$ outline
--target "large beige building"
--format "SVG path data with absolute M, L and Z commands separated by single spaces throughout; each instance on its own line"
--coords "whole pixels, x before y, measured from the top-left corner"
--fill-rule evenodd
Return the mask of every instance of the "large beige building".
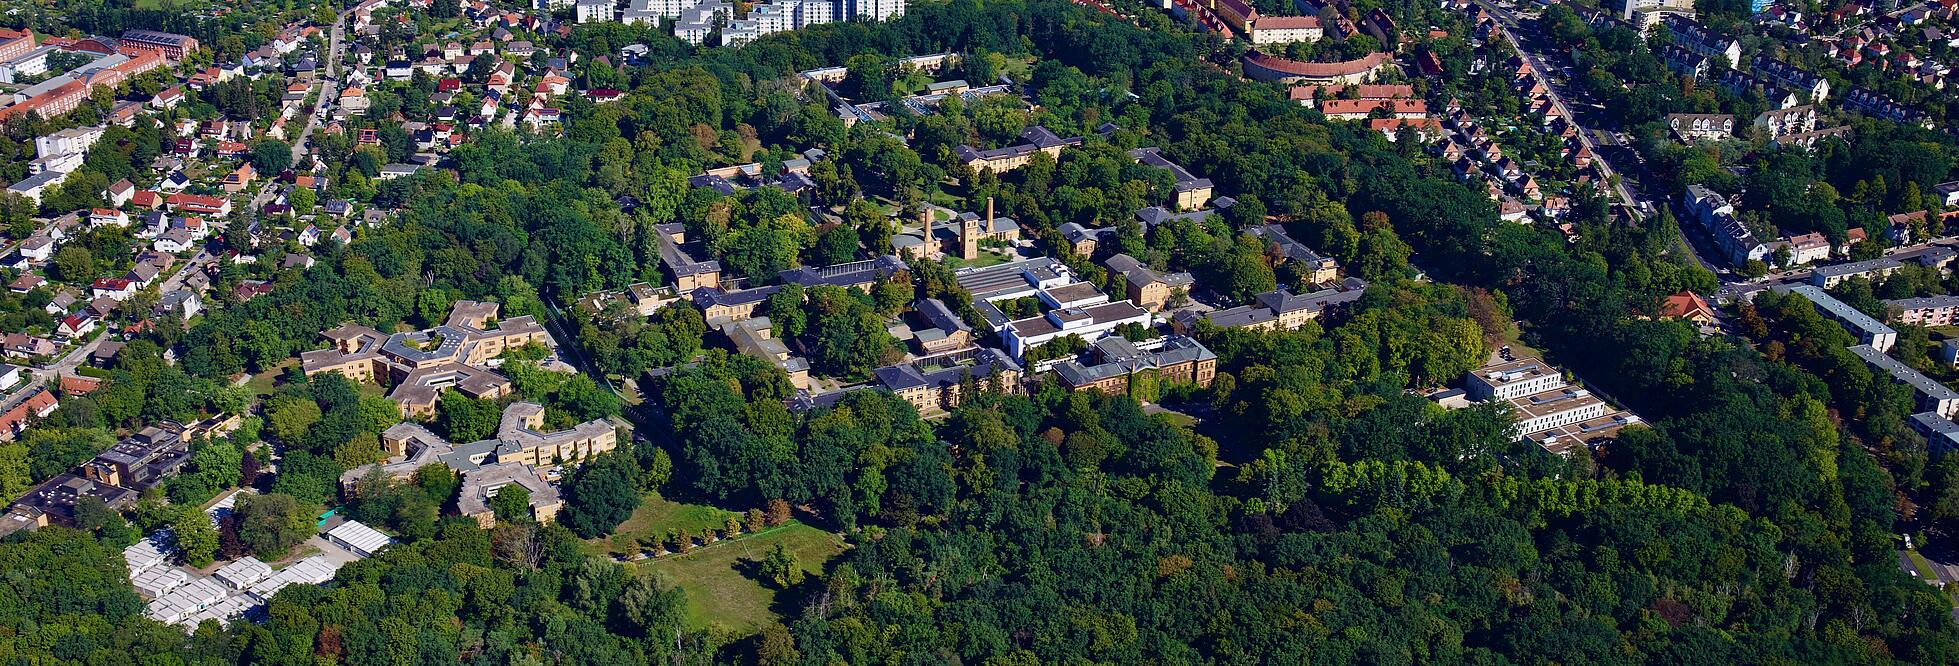
M 1052 158 L 1057 158 L 1064 148 L 1081 145 L 1082 137 L 1063 138 L 1043 126 L 1037 125 L 1026 129 L 1021 135 L 1021 143 L 990 150 L 981 150 L 965 145 L 958 146 L 954 151 L 956 157 L 976 172 L 990 169 L 998 174 L 1020 168 L 1029 163 L 1034 153 L 1046 153 Z
M 420 468 L 436 462 L 466 473 L 485 465 L 517 463 L 535 468 L 578 463 L 617 448 L 619 436 L 613 424 L 604 420 L 587 421 L 564 430 L 544 431 L 544 406 L 530 402 L 515 402 L 505 407 L 495 438 L 466 443 L 453 443 L 412 422 L 398 424 L 383 432 L 381 438 L 388 460 L 347 470 L 341 477 L 342 488 L 350 488 L 374 475 L 397 480 L 409 478 Z
M 1366 283 L 1356 278 L 1349 278 L 1338 287 L 1319 290 L 1304 294 L 1294 294 L 1284 289 L 1257 294 L 1251 304 L 1201 314 L 1188 310 L 1178 312 L 1172 322 L 1175 329 L 1185 333 L 1194 330 L 1198 321 L 1206 321 L 1218 328 L 1242 328 L 1267 331 L 1284 330 L 1295 330 L 1333 310 L 1341 308 L 1359 299 L 1365 294 Z
M 1004 352 L 990 348 L 972 347 L 963 350 L 880 368 L 872 372 L 880 385 L 910 403 L 923 414 L 932 414 L 955 409 L 965 397 L 964 393 L 966 384 L 993 383 L 1008 393 L 1018 391 L 1023 371 L 1022 367 Z
M 1162 311 L 1169 302 L 1180 292 L 1186 293 L 1195 283 L 1195 278 L 1188 272 L 1169 273 L 1159 272 L 1141 261 L 1126 254 L 1111 255 L 1104 263 L 1109 269 L 1124 276 L 1127 299 L 1146 310 L 1154 312 Z
M 308 376 L 334 371 L 360 382 L 391 381 L 394 385 L 388 397 L 398 403 L 406 417 L 432 417 L 436 401 L 442 390 L 454 389 L 475 398 L 494 399 L 510 394 L 509 381 L 491 370 L 505 351 L 535 343 L 555 349 L 555 342 L 533 316 L 521 316 L 499 321 L 497 303 L 457 301 L 444 324 L 421 331 L 385 334 L 364 325 L 348 324 L 322 332 L 330 347 L 301 353 L 301 367 Z
M 498 493 L 512 486 L 522 487 L 528 494 L 528 504 L 532 517 L 540 523 L 552 523 L 564 504 L 559 491 L 551 485 L 530 465 L 512 462 L 486 465 L 463 473 L 457 501 L 458 514 L 476 520 L 480 527 L 487 529 L 495 526 L 496 517 L 490 503 Z
M 1151 342 L 1160 342 L 1153 351 L 1145 350 L 1125 338 L 1109 337 L 1098 341 L 1091 346 L 1094 365 L 1084 365 L 1074 360 L 1064 361 L 1054 367 L 1054 372 L 1071 391 L 1096 390 L 1111 394 L 1128 393 L 1132 379 L 1143 373 L 1154 374 L 1160 381 L 1208 387 L 1216 377 L 1216 355 L 1194 339 L 1183 336 L 1172 336 Z

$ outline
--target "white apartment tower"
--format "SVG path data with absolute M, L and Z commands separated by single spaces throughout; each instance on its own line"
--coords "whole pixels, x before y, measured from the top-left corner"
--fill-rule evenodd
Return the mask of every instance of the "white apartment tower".
M 642 22 L 657 24 L 661 18 L 679 18 L 685 10 L 697 4 L 697 1 L 683 0 L 631 0 L 626 9 L 622 12 L 620 20 L 629 24 Z
M 617 7 L 612 0 L 577 0 L 575 7 L 575 22 L 580 23 L 605 22 L 617 20 Z
M 839 13 L 837 9 L 837 0 L 804 0 L 797 5 L 796 14 L 796 27 L 801 28 L 826 23 L 834 22 L 839 20 Z
M 798 27 L 796 19 L 800 2 L 796 0 L 775 0 L 766 4 L 758 4 L 753 7 L 747 19 L 759 33 L 764 35 L 792 30 Z
M 859 17 L 879 21 L 887 20 L 904 15 L 906 5 L 905 0 L 843 0 L 849 4 L 846 14 L 850 19 Z

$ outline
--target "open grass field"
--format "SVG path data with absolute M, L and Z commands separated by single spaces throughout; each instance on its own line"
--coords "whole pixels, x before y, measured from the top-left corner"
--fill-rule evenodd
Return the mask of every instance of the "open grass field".
M 766 624 L 778 621 L 781 615 L 774 606 L 778 590 L 758 579 L 753 567 L 777 544 L 783 545 L 807 573 L 819 572 L 824 564 L 847 548 L 840 536 L 797 522 L 792 523 L 735 539 L 702 546 L 684 555 L 677 554 L 643 562 L 641 566 L 654 573 L 662 582 L 682 588 L 687 596 L 687 621 L 690 627 L 701 628 L 718 625 L 743 635 L 753 633 Z
M 624 522 L 620 524 L 609 539 L 594 541 L 593 545 L 608 554 L 631 554 L 639 551 L 638 540 L 663 538 L 670 529 L 679 529 L 698 534 L 704 528 L 721 529 L 724 525 L 727 517 L 737 514 L 710 506 L 677 502 L 665 499 L 657 493 L 648 493 L 642 500 L 640 507 Z

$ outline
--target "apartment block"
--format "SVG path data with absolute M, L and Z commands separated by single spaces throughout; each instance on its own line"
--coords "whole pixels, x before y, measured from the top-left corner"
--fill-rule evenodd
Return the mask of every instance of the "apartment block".
M 1849 349 L 1874 369 L 1889 375 L 1894 381 L 1904 384 L 1912 388 L 1919 409 L 1950 419 L 1959 408 L 1959 393 L 1941 383 L 1926 376 L 1869 345 L 1856 345 Z
M 1832 288 L 1845 281 L 1856 278 L 1875 280 L 1888 276 L 1902 267 L 1902 262 L 1886 257 L 1881 257 L 1876 259 L 1817 267 L 1812 273 L 1808 283 L 1823 288 Z
M 1959 424 L 1955 424 L 1952 420 L 1935 412 L 1928 411 L 1914 414 L 1909 417 L 1907 422 L 1914 430 L 1927 439 L 1928 450 L 1935 455 L 1959 448 Z
M 1896 309 L 1898 323 L 1928 327 L 1937 327 L 1954 325 L 1955 316 L 1959 316 L 1959 296 L 1946 295 L 1928 297 L 1888 300 L 1884 301 L 1886 305 Z
M 1861 344 L 1870 346 L 1880 353 L 1885 352 L 1894 346 L 1897 340 L 1896 330 L 1831 296 L 1818 287 L 1811 285 L 1797 285 L 1787 290 L 1811 301 L 1819 314 L 1842 325 L 1859 340 Z

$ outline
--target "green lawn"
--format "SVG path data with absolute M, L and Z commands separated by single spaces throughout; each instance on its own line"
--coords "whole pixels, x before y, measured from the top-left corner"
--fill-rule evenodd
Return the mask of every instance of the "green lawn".
M 245 385 L 252 390 L 254 395 L 262 397 L 270 396 L 277 389 L 277 381 L 289 367 L 297 361 L 289 360 L 281 363 L 256 375 L 252 375 Z
M 1180 412 L 1166 411 L 1156 414 L 1174 425 L 1183 428 L 1189 428 L 1195 426 L 1197 423 L 1196 419 Z
M 1936 583 L 1938 578 L 1930 562 L 1921 555 L 1914 549 L 1908 549 L 1903 551 L 1907 559 L 1911 563 L 1917 574 L 1921 579 L 1929 583 Z
M 687 622 L 691 628 L 704 628 L 718 625 L 745 635 L 780 619 L 773 607 L 777 589 L 754 578 L 752 561 L 759 561 L 777 544 L 784 545 L 806 572 L 817 573 L 825 563 L 847 548 L 840 536 L 797 522 L 786 525 L 736 539 L 699 547 L 684 555 L 669 555 L 659 559 L 641 563 L 663 583 L 680 586 L 687 595 Z
M 982 249 L 977 260 L 967 261 L 951 254 L 945 256 L 945 262 L 955 270 L 967 268 L 973 268 L 990 266 L 1009 262 L 1009 256 L 1001 252 L 989 249 Z
M 1000 72 L 1017 81 L 1024 82 L 1030 78 L 1034 57 L 1030 55 L 1024 56 L 1010 56 L 1006 58 L 1007 62 Z M 972 82 L 976 85 L 987 85 L 994 82 Z
M 1505 333 L 1498 345 L 1508 345 L 1512 347 L 1512 354 L 1519 357 L 1526 356 L 1535 356 L 1543 359 L 1544 353 L 1522 341 L 1523 333 L 1519 327 L 1513 323 Z M 1490 350 L 1494 355 L 1495 349 Z
M 637 541 L 643 538 L 662 539 L 670 529 L 681 529 L 697 534 L 704 528 L 722 529 L 728 516 L 737 514 L 710 506 L 669 501 L 656 493 L 648 493 L 632 516 L 620 524 L 609 539 L 592 542 L 593 546 L 611 554 L 630 554 L 638 552 Z

